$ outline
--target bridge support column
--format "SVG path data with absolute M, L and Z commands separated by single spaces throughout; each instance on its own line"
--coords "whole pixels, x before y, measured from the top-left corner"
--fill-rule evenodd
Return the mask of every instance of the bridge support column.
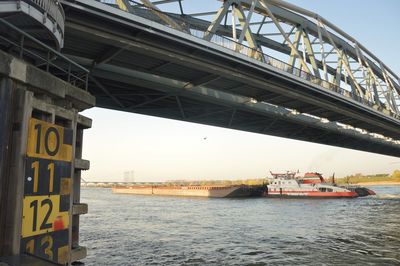
M 24 158 L 23 154 L 26 149 L 26 141 L 21 141 L 27 138 L 26 131 L 22 129 L 27 127 L 28 116 L 25 111 L 25 106 L 30 105 L 31 93 L 22 88 L 15 87 L 13 81 L 8 77 L 0 77 L 0 84 L 0 154 L 0 255 L 19 254 L 19 247 L 21 228 L 24 163 Z M 22 178 L 13 178 L 18 175 Z
M 95 105 L 94 96 L 8 54 L 0 51 L 0 261 L 10 265 L 47 265 L 44 260 L 63 265 L 68 265 L 85 257 L 87 249 L 79 246 L 79 215 L 87 213 L 87 205 L 80 203 L 80 171 L 89 169 L 89 161 L 82 159 L 83 130 L 91 127 L 91 120 L 78 113 Z

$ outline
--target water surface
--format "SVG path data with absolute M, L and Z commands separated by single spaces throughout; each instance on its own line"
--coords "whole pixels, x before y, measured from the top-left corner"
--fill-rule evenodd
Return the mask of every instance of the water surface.
M 110 189 L 94 188 L 82 188 L 82 202 L 89 203 L 89 213 L 81 217 L 81 244 L 88 247 L 88 257 L 83 261 L 88 265 L 305 265 L 400 265 L 400 187 L 373 187 L 379 196 L 353 199 L 328 199 L 324 200 L 308 199 L 212 199 L 127 195 L 112 194 Z

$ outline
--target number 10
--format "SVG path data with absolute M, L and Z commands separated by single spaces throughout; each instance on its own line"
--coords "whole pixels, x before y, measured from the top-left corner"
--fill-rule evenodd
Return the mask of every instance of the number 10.
M 57 155 L 58 152 L 60 147 L 60 136 L 58 130 L 54 127 L 50 127 L 45 131 L 44 138 L 44 147 L 46 152 L 49 156 L 53 156 Z M 39 154 L 41 150 L 41 145 L 42 133 L 41 135 L 42 129 L 42 125 L 40 124 L 36 124 L 34 128 L 37 132 L 36 151 L 37 154 Z M 49 139 L 51 134 L 53 134 L 55 138 L 55 147 L 50 147 L 50 143 Z

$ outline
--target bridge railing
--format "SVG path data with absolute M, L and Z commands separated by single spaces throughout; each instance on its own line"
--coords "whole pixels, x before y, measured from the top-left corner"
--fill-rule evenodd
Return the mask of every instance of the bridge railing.
M 32 3 L 38 7 L 42 10 L 52 19 L 57 23 L 61 30 L 61 32 L 64 32 L 65 20 L 65 14 L 63 9 L 59 1 L 57 0 L 25 0 L 27 3 L 32 4 Z
M 88 82 L 89 70 L 81 66 L 52 48 L 16 27 L 2 18 L 0 18 L 0 26 L 4 26 L 7 29 L 5 34 L 0 35 L 0 45 L 8 44 L 10 52 L 15 54 L 20 58 L 24 58 L 26 59 L 37 67 L 47 72 L 51 72 L 56 76 L 70 83 L 75 86 L 83 89 L 87 91 L 88 87 Z

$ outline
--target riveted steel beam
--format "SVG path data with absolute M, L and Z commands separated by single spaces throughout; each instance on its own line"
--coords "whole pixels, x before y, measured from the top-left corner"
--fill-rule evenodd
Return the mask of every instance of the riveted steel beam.
M 119 8 L 124 11 L 132 13 L 133 11 L 133 9 L 129 1 L 130 0 L 116 0 L 116 3 Z
M 238 15 L 239 21 L 242 27 L 242 31 L 239 38 L 238 43 L 242 43 L 245 37 L 251 48 L 258 48 L 255 43 L 253 35 L 249 27 L 250 22 L 253 14 L 256 2 L 256 0 L 253 0 L 253 2 L 251 6 L 248 14 L 246 18 L 243 9 L 239 4 L 237 14 Z
M 142 102 L 142 103 L 130 105 L 131 106 L 127 107 L 128 110 L 132 110 L 143 107 L 149 104 L 154 103 L 155 103 L 164 99 L 172 97 L 175 94 L 170 93 L 169 94 L 163 95 L 147 101 Z
M 294 67 L 296 67 L 296 58 L 298 57 L 296 54 L 296 53 L 298 50 L 300 42 L 301 34 L 301 28 L 298 28 L 294 36 L 293 44 L 294 48 L 291 52 L 290 54 L 290 58 L 288 62 L 288 64 Z
M 213 74 L 209 74 L 209 75 L 204 76 L 198 79 L 191 81 L 186 84 L 185 83 L 185 88 L 191 88 L 202 85 L 205 85 L 209 83 L 219 79 L 221 76 Z
M 248 53 L 248 56 L 255 58 L 262 61 L 262 57 L 259 52 L 260 50 L 260 45 L 256 43 L 255 37 L 254 36 L 249 26 L 249 23 L 253 13 L 255 4 L 255 1 L 254 1 L 250 10 L 246 18 L 243 8 L 239 5 L 236 9 L 235 7 L 236 16 L 238 17 L 242 30 L 240 36 L 237 43 L 241 44 L 245 38 L 247 42 L 249 47 L 252 48 Z
M 120 100 L 119 100 L 104 86 L 92 75 L 89 76 L 90 80 L 94 82 L 96 85 L 98 87 L 109 97 L 119 106 L 122 108 L 125 108 L 124 104 L 122 104 Z
M 216 32 L 222 20 L 226 15 L 228 11 L 231 4 L 231 1 L 228 0 L 227 2 L 226 0 L 218 11 L 213 21 L 212 21 L 204 35 L 204 39 L 210 41 L 212 37 Z
M 265 0 L 259 0 L 259 2 L 268 14 L 270 18 L 271 18 L 275 25 L 281 33 L 282 35 L 285 39 L 289 46 L 292 50 L 293 54 L 299 58 L 301 65 L 304 69 L 306 72 L 311 73 L 311 72 L 308 67 L 304 60 L 299 53 L 297 48 L 295 46 L 290 40 L 288 36 L 286 36 L 285 32 L 279 23 L 279 22 L 269 8 Z
M 106 63 L 111 60 L 117 56 L 125 50 L 125 48 L 115 47 L 109 47 L 106 52 L 99 55 L 99 57 L 94 60 L 93 61 L 93 67 L 94 67 L 101 64 Z
M 156 15 L 163 21 L 168 25 L 175 29 L 179 30 L 184 31 L 183 27 L 167 15 L 162 12 L 161 11 L 159 8 L 150 1 L 148 0 L 140 0 L 144 5 L 152 10 L 155 15 Z
M 186 118 L 185 112 L 184 110 L 180 99 L 179 96 L 176 95 L 175 98 L 179 108 L 179 110 L 181 114 L 183 120 L 187 119 Z
M 321 21 L 322 28 L 326 35 L 327 35 L 331 45 L 333 46 L 344 67 L 345 71 L 346 71 L 348 76 L 350 77 L 352 86 L 357 94 L 363 98 L 365 98 L 365 94 L 364 91 L 357 82 L 351 70 L 350 64 L 346 54 L 345 51 L 339 49 L 332 38 L 330 34 L 325 27 Z
M 307 53 L 308 56 L 312 66 L 314 75 L 315 76 L 320 79 L 321 77 L 319 71 L 319 67 L 316 60 L 312 45 L 311 44 L 310 40 L 306 31 L 307 30 L 302 30 L 303 40 L 304 43 L 306 47 Z
M 326 81 L 328 81 L 328 77 L 326 61 L 324 46 L 324 41 L 322 37 L 321 26 L 321 24 L 318 20 L 318 38 L 320 46 L 321 60 L 323 68 L 324 77 Z M 327 57 L 329 54 L 328 52 Z

